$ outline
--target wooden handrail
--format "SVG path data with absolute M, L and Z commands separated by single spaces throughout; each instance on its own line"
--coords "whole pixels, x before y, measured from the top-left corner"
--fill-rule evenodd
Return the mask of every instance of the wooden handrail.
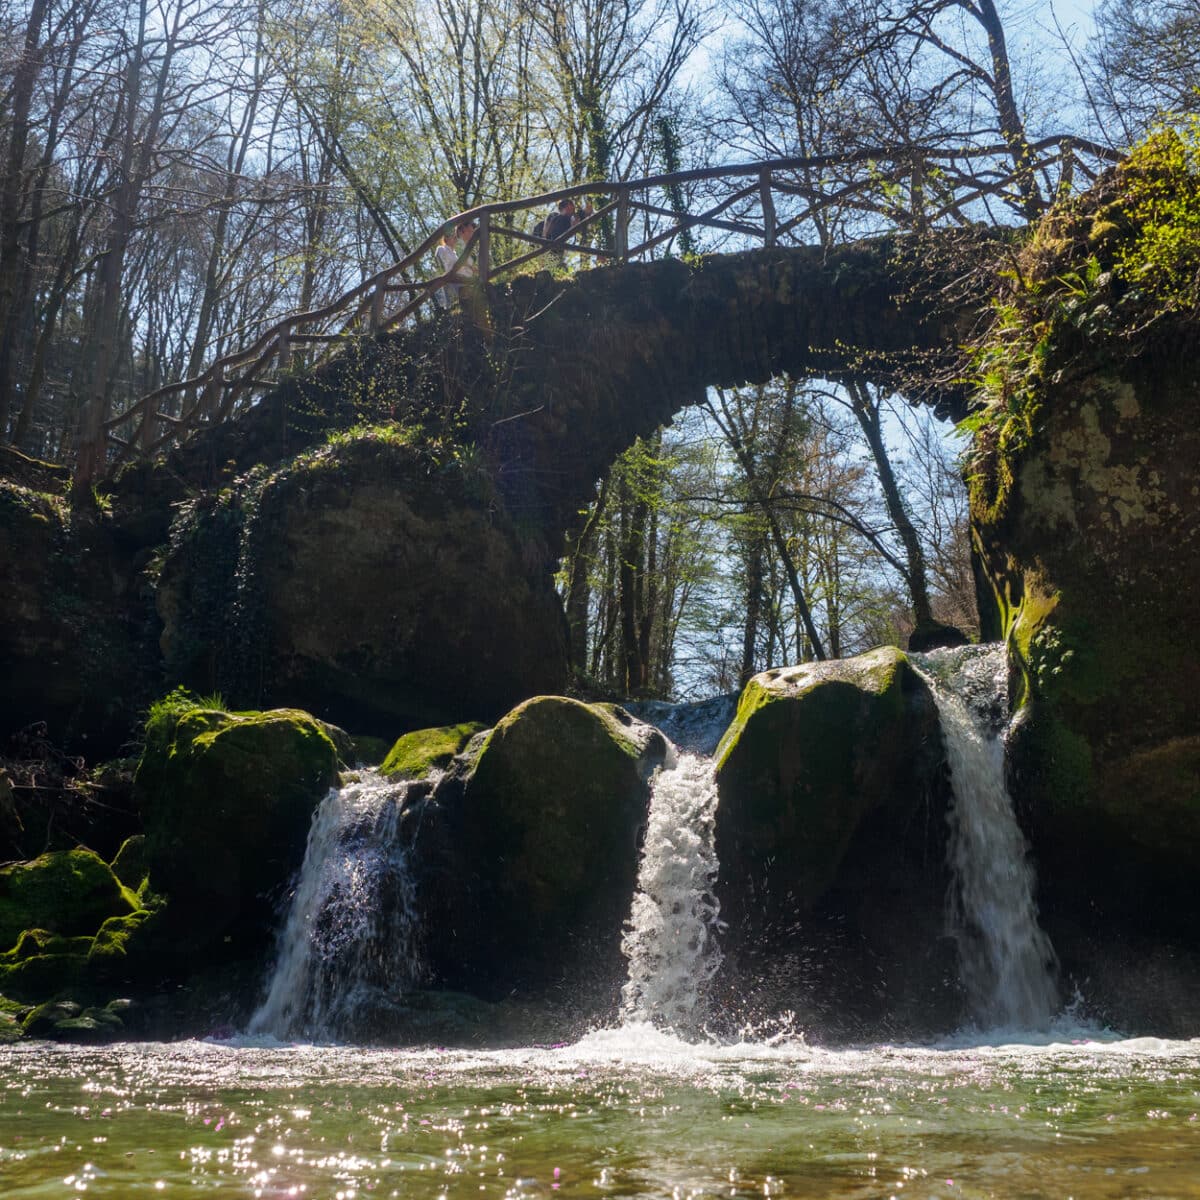
M 251 344 L 220 357 L 197 376 L 158 387 L 103 424 L 103 434 L 117 452 L 110 457 L 110 468 L 139 454 L 154 455 L 199 427 L 223 421 L 236 413 L 239 398 L 272 381 L 261 378 L 274 362 L 278 373 L 291 369 L 297 344 L 322 344 L 332 347 L 346 339 L 393 329 L 431 303 L 445 285 L 468 282 L 459 270 L 475 255 L 475 275 L 481 285 L 550 254 L 560 261 L 564 252 L 621 263 L 645 254 L 697 225 L 755 239 L 770 247 L 823 210 L 840 205 L 868 208 L 861 196 L 885 181 L 924 176 L 929 164 L 953 164 L 984 158 L 1004 158 L 1010 151 L 1006 143 L 984 147 L 865 148 L 846 154 L 782 158 L 693 169 L 623 181 L 585 183 L 520 199 L 482 204 L 443 222 L 408 255 L 359 282 L 340 297 L 312 310 L 286 315 L 261 333 Z M 1118 152 L 1085 139 L 1060 134 L 1030 144 L 1036 171 L 1059 166 L 1060 179 L 1070 180 L 1075 172 L 1090 180 L 1098 174 L 1081 155 L 1104 164 L 1120 160 Z M 549 208 L 566 199 L 610 197 L 558 239 L 546 239 L 494 220 L 509 214 Z M 651 203 L 646 193 L 710 180 L 736 184 L 730 193 L 693 214 Z M 414 281 L 404 274 L 420 267 L 438 243 L 444 228 L 473 222 L 477 228 L 452 269 L 438 276 Z M 892 168 L 823 191 L 782 177 L 791 172 L 849 168 L 868 163 L 890 163 Z M 925 219 L 935 221 L 984 196 L 996 193 L 1013 182 L 1014 172 L 997 172 L 994 180 L 985 181 Z M 636 211 L 673 222 L 631 245 L 631 220 Z M 532 245 L 532 249 L 498 263 L 495 258 L 497 237 Z M 594 246 L 582 241 L 607 220 L 616 220 L 610 245 Z M 749 200 L 761 214 L 761 226 L 741 219 L 744 208 L 725 218 L 720 214 Z M 777 213 L 778 196 L 798 195 L 804 202 L 800 212 Z M 177 415 L 161 412 L 161 401 L 182 394 Z M 405 293 L 396 311 L 387 311 L 392 293 Z M 329 322 L 342 322 L 331 332 Z

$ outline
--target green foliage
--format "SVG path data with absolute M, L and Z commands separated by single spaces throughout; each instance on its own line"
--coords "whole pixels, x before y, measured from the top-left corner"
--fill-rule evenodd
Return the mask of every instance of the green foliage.
M 1037 225 L 1000 274 L 1003 287 L 994 303 L 990 328 L 971 352 L 971 381 L 981 404 L 959 428 L 975 436 L 975 456 L 968 475 L 976 511 L 994 518 L 1002 512 L 1012 480 L 1010 458 L 1034 436 L 1049 377 L 1070 358 L 1088 354 L 1121 354 L 1151 327 L 1172 316 L 1190 317 L 1200 310 L 1200 119 L 1190 118 L 1175 128 L 1161 128 L 1132 150 L 1128 158 L 1089 193 L 1060 201 Z
M 1131 153 L 1121 170 L 1124 192 L 1121 203 L 1123 223 L 1132 228 L 1132 236 L 1119 245 L 1115 254 L 1114 270 L 1131 286 L 1142 290 L 1162 312 L 1191 313 L 1200 305 L 1200 117 L 1192 115 L 1180 127 L 1159 129 Z

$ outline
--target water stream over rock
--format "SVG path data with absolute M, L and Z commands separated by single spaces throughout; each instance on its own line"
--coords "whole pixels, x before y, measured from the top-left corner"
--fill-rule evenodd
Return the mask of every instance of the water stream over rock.
M 250 1032 L 287 1039 L 334 1040 L 347 1035 L 362 1011 L 388 1005 L 389 999 L 419 984 L 423 974 L 419 934 L 414 915 L 414 885 L 398 830 L 400 811 L 409 786 L 363 770 L 359 780 L 330 792 L 315 812 L 295 893 L 279 939 L 278 956 L 265 999 L 250 1022 Z
M 962 979 L 975 1021 L 983 1028 L 1032 1030 L 1048 1028 L 1060 1006 L 1054 949 L 1038 921 L 1034 869 L 1005 784 L 1004 735 L 1007 725 L 1007 664 L 1003 645 L 970 646 L 913 657 L 914 664 L 931 686 L 937 704 L 954 797 L 950 813 L 949 861 L 954 875 L 948 902 L 948 924 L 958 946 Z
M 628 961 L 628 978 L 622 990 L 621 1016 L 624 1022 L 653 1022 L 677 1031 L 694 1031 L 702 1021 L 704 987 L 720 966 L 721 954 L 713 936 L 718 922 L 718 904 L 712 890 L 718 869 L 713 834 L 718 795 L 711 758 L 673 751 L 653 778 L 649 818 L 630 915 L 621 947 Z

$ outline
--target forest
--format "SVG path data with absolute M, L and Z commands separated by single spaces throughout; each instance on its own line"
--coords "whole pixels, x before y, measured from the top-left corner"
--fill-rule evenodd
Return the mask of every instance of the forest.
M 1057 5 L 965 0 L 364 0 L 6 0 L 0 17 L 0 439 L 29 457 L 71 465 L 102 425 L 159 386 L 188 378 L 290 312 L 315 310 L 414 249 L 457 212 L 574 185 L 788 157 L 819 163 L 780 176 L 796 206 L 823 197 L 789 232 L 793 240 L 831 249 L 882 230 L 1021 228 L 1094 176 L 1153 128 L 1187 122 L 1200 106 L 1200 1 L 1102 0 L 1093 14 Z M 686 698 L 735 689 L 767 665 L 847 655 L 937 621 L 978 634 L 967 517 L 965 441 L 911 394 L 878 387 L 863 380 L 780 379 L 758 387 L 721 389 L 619 458 L 572 529 L 559 574 L 575 677 L 596 694 Z M 654 253 L 687 257 L 742 248 L 736 233 L 697 229 L 666 241 Z M 663 187 L 662 213 L 683 212 L 704 198 L 704 181 Z

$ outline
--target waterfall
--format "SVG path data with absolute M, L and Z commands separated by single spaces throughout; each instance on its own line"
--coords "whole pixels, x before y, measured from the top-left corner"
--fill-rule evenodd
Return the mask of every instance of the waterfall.
M 422 975 L 412 878 L 398 828 L 402 804 L 409 786 L 363 770 L 359 781 L 329 792 L 314 814 L 296 890 L 279 938 L 277 959 L 265 999 L 250 1021 L 250 1032 L 289 1038 L 335 1040 L 346 1035 L 355 1017 L 418 984 Z
M 703 986 L 718 969 L 722 956 L 712 937 L 718 921 L 718 903 L 712 891 L 718 867 L 714 846 L 714 827 L 717 799 L 714 762 L 706 757 L 671 750 L 668 760 L 652 777 L 649 819 L 639 866 L 638 880 L 622 945 L 628 964 L 628 976 L 622 990 L 622 1017 L 625 1022 L 654 1022 L 676 1030 L 693 1028 L 697 1023 Z
M 950 814 L 949 861 L 952 873 L 947 920 L 959 950 L 962 979 L 976 1021 L 985 1028 L 1039 1029 L 1049 1026 L 1059 1006 L 1054 949 L 1038 922 L 1034 893 L 1035 879 L 1025 839 L 1018 825 L 1004 777 L 1004 734 L 1007 723 L 1007 666 L 1004 646 L 991 644 L 911 656 L 916 667 L 931 686 L 938 709 L 954 798 Z

